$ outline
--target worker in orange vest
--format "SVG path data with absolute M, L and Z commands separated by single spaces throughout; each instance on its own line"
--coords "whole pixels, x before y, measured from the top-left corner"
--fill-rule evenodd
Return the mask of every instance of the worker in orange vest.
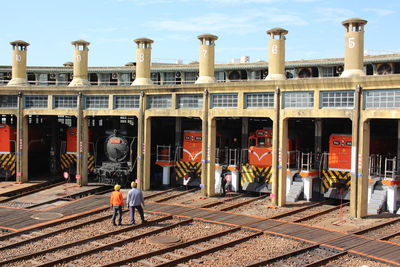
M 122 210 L 124 205 L 123 196 L 121 192 L 120 191 L 121 186 L 117 184 L 117 185 L 114 186 L 114 190 L 111 195 L 110 204 L 111 207 L 113 211 L 112 219 L 112 223 L 115 227 L 117 225 L 115 221 L 117 216 L 118 216 L 118 224 L 119 226 L 122 225 Z

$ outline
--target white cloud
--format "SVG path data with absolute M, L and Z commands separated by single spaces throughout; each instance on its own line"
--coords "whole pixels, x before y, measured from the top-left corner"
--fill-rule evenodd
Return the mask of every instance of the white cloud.
M 376 16 L 385 16 L 390 15 L 396 13 L 395 11 L 387 9 L 370 8 L 365 8 L 364 11 L 369 12 L 375 13 Z
M 246 33 L 259 31 L 268 27 L 284 27 L 290 25 L 295 25 L 295 26 L 308 24 L 308 22 L 295 13 L 291 12 L 287 12 L 277 9 L 270 8 L 266 9 L 257 9 L 244 11 L 239 15 L 231 14 L 213 13 L 202 16 L 195 17 L 191 17 L 184 19 L 175 19 L 155 20 L 148 22 L 143 26 L 148 26 L 157 30 L 180 31 L 226 33 L 246 34 Z
M 318 15 L 318 21 L 323 21 L 339 23 L 342 21 L 354 16 L 354 14 L 351 10 L 343 8 L 318 8 L 314 11 L 319 14 Z

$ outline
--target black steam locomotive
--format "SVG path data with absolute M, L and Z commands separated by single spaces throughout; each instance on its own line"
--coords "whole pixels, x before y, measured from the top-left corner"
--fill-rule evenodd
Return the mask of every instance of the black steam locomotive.
M 94 173 L 96 175 L 99 182 L 104 184 L 111 185 L 119 184 L 120 185 L 125 185 L 133 179 L 136 162 L 136 137 L 128 136 L 127 130 L 117 130 L 107 130 L 104 136 L 98 138 L 95 145 L 96 153 Z

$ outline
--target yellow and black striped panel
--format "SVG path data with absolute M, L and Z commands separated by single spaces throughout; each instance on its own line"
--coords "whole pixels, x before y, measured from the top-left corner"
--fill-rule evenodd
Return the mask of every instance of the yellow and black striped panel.
M 76 155 L 74 154 L 62 154 L 61 157 L 61 169 L 63 170 L 71 168 L 76 168 Z M 94 155 L 90 154 L 88 156 L 88 170 L 89 172 L 93 172 L 94 170 Z
M 345 184 L 345 188 L 348 189 L 350 186 L 351 180 L 351 176 L 350 172 L 346 171 L 330 170 L 324 170 L 323 169 L 321 178 L 322 182 L 321 184 L 322 188 L 322 192 L 327 192 L 330 187 L 331 187 L 333 183 L 341 183 Z
M 201 174 L 201 166 L 202 166 L 201 162 L 192 162 L 182 161 L 178 161 L 177 160 L 175 169 L 176 173 L 176 180 L 181 179 L 184 177 L 187 172 L 194 172 L 199 175 Z
M 15 175 L 16 167 L 16 165 L 15 154 L 0 154 L 0 165 L 2 169 L 5 169 L 10 171 L 11 176 Z
M 255 182 L 264 183 L 271 183 L 272 169 L 272 167 L 267 167 L 263 168 L 248 164 L 244 164 L 243 166 L 242 164 L 241 175 L 241 186 L 243 187 L 246 182 L 249 183 Z

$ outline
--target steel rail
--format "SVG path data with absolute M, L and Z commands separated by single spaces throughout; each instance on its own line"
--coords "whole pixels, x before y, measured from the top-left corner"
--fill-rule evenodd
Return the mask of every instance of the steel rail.
M 15 232 L 1 236 L 0 237 L 0 241 L 1 241 L 18 236 L 24 234 L 32 232 L 37 230 L 46 228 L 63 223 L 69 222 L 90 215 L 105 211 L 109 209 L 109 207 L 105 207 L 105 208 L 100 209 L 87 213 L 70 218 L 64 219 L 60 221 L 53 222 L 34 228 L 24 230 Z M 145 197 L 143 198 L 146 199 L 153 197 L 153 195 L 157 196 L 174 190 L 173 188 L 173 190 L 169 190 L 153 194 Z M 93 222 L 91 221 L 96 222 L 101 219 L 106 219 L 112 216 L 113 215 L 106 215 L 101 217 L 100 217 L 90 221 L 88 221 L 88 223 Z M 68 230 L 73 229 L 76 227 L 72 226 L 71 225 L 72 228 L 67 227 L 64 231 Z M 127 212 L 129 210 L 123 210 L 123 212 Z M 82 226 L 86 224 L 87 223 L 82 223 Z M 62 230 L 59 231 L 62 232 Z M 0 250 L 2 249 L 1 247 Z
M 385 222 L 381 223 L 371 227 L 357 231 L 351 232 L 351 234 L 353 234 L 360 235 L 376 229 L 379 229 L 380 227 L 389 225 L 397 222 L 400 221 L 400 218 L 395 218 L 395 219 Z
M 236 203 L 224 208 L 218 210 L 221 211 L 225 211 L 233 209 L 246 204 L 262 199 L 266 197 L 268 195 L 264 195 L 257 197 L 247 200 L 243 201 L 239 203 Z
M 225 198 L 224 200 L 218 201 L 211 203 L 200 206 L 200 208 L 211 208 L 211 207 L 223 204 L 245 196 L 245 194 L 240 194 L 238 195 L 233 197 Z
M 320 260 L 318 260 L 309 264 L 303 265 L 303 267 L 314 267 L 321 266 L 331 261 L 347 254 L 347 251 L 343 252 L 340 252 L 331 256 L 326 257 Z
M 320 202 L 304 207 L 299 208 L 294 210 L 289 211 L 276 215 L 266 218 L 268 219 L 279 219 L 283 217 L 287 217 L 288 216 L 305 210 L 311 208 L 323 205 L 332 202 L 329 200 L 321 202 Z
M 160 249 L 136 256 L 128 258 L 114 262 L 104 265 L 102 266 L 104 267 L 108 266 L 106 267 L 116 266 L 131 262 L 140 260 L 158 255 L 182 248 L 192 245 L 196 243 L 207 241 L 211 239 L 225 235 L 232 232 L 237 231 L 241 229 L 240 227 L 236 227 L 228 230 L 226 230 L 216 233 L 208 235 L 204 237 L 193 239 L 181 244 L 179 244 L 165 248 Z
M 97 253 L 102 250 L 108 249 L 112 247 L 118 246 L 124 244 L 128 242 L 134 241 L 144 237 L 159 233 L 181 225 L 189 223 L 193 221 L 192 219 L 188 219 L 177 223 L 165 226 L 164 227 L 147 232 L 137 235 L 133 237 L 118 241 L 114 242 L 101 246 L 97 247 L 72 255 L 56 260 L 37 265 L 35 266 L 45 267 L 56 266 L 54 265 L 59 264 L 73 260 L 77 258 L 95 253 Z M 136 226 L 132 226 L 133 229 Z M 123 229 L 121 230 L 126 230 L 127 228 Z
M 24 260 L 37 256 L 56 251 L 57 250 L 68 248 L 88 242 L 107 237 L 113 235 L 117 234 L 138 228 L 142 225 L 134 225 L 128 227 L 109 232 L 88 238 L 75 241 L 71 242 L 61 245 L 53 247 L 49 249 L 44 250 L 23 255 L 18 256 L 13 258 L 1 261 L 0 260 L 0 265 L 2 265 L 12 263 L 17 261 Z M 147 222 L 147 226 L 149 224 L 156 223 L 173 217 L 171 216 L 164 216 L 166 217 L 159 218 L 155 220 Z M 161 228 L 159 229 L 163 229 L 165 228 Z M 172 225 L 167 226 L 168 227 Z
M 35 188 L 30 187 L 31 190 L 29 190 L 29 187 L 19 190 L 13 191 L 6 193 L 4 193 L 0 195 L 1 197 L 5 197 L 4 199 L 0 199 L 0 203 L 8 202 L 8 201 L 31 194 L 38 192 L 42 190 L 48 189 L 54 187 L 64 184 L 66 182 L 62 182 L 54 183 L 46 182 L 46 183 L 35 186 Z M 6 195 L 8 194 L 13 194 L 10 196 Z
M 312 249 L 317 248 L 320 246 L 318 245 L 311 245 L 294 251 L 293 251 L 283 254 L 263 260 L 248 265 L 245 267 L 254 267 L 263 266 L 267 264 L 294 256 L 308 251 Z
M 329 208 L 325 210 L 316 212 L 310 215 L 305 216 L 301 218 L 297 219 L 291 222 L 299 222 L 311 219 L 316 217 L 330 212 L 335 210 L 339 209 L 344 206 L 348 206 L 349 204 L 350 203 L 345 203 L 345 204 L 332 207 Z
M 252 238 L 262 234 L 262 232 L 257 232 L 248 236 L 244 237 L 215 246 L 189 255 L 184 256 L 180 258 L 163 263 L 157 265 L 155 266 L 163 267 L 170 266 L 174 266 L 180 263 L 191 259 L 200 257 L 214 252 L 218 250 L 226 248 L 248 240 Z
M 170 199 L 184 195 L 195 191 L 199 190 L 198 188 L 194 188 L 186 191 L 183 191 L 182 193 L 170 196 L 160 199 L 154 200 L 154 202 L 158 203 L 166 201 Z

